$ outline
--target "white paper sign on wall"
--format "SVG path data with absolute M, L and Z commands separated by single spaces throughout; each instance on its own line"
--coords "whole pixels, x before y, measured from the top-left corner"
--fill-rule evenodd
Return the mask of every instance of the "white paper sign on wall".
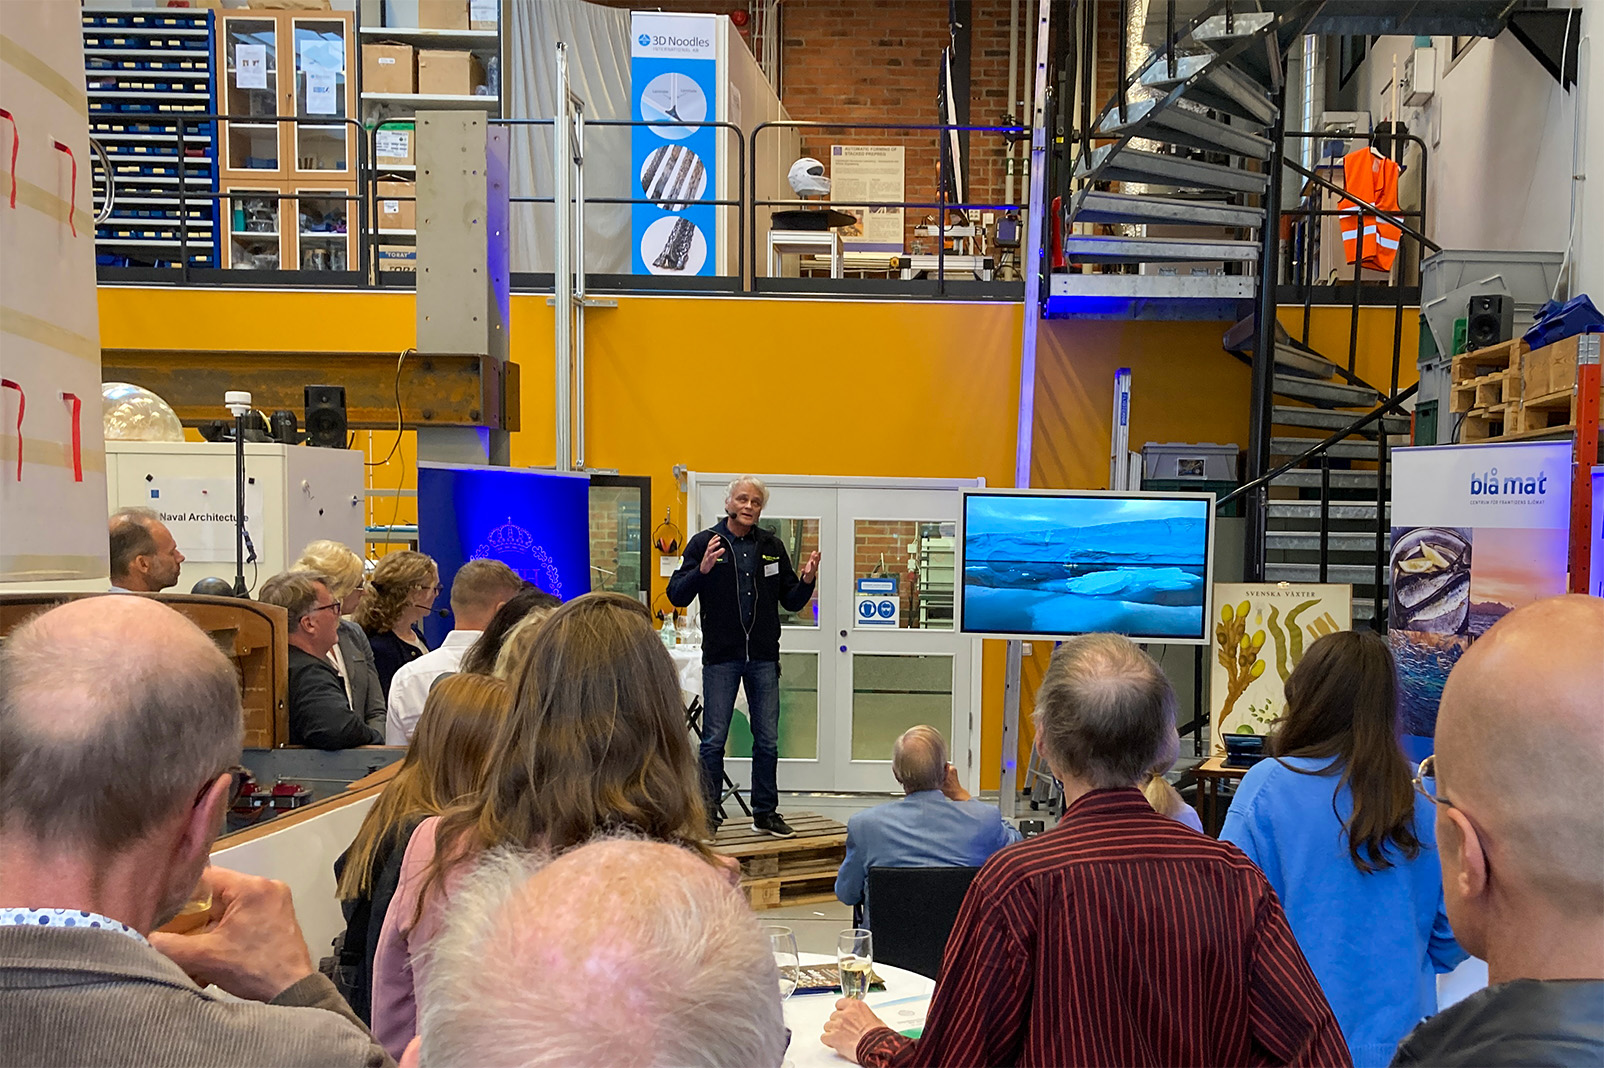
M 894 577 L 858 579 L 855 601 L 854 624 L 855 628 L 896 629 L 900 624 L 900 599 L 898 595 L 898 580 Z

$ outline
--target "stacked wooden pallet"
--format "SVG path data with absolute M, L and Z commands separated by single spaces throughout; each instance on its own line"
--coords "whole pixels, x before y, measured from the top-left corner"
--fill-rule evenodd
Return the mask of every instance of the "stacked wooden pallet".
M 1565 434 L 1574 430 L 1577 418 L 1576 398 L 1577 337 L 1573 337 L 1533 351 L 1518 339 L 1454 356 L 1449 411 L 1459 418 L 1458 440 L 1462 442 L 1509 441 Z
M 846 827 L 841 823 L 813 813 L 799 813 L 786 817 L 796 833 L 792 839 L 779 839 L 754 830 L 749 820 L 724 823 L 714 841 L 713 851 L 739 859 L 742 871 L 741 886 L 755 910 L 759 910 L 834 900 L 834 882 L 845 856 Z

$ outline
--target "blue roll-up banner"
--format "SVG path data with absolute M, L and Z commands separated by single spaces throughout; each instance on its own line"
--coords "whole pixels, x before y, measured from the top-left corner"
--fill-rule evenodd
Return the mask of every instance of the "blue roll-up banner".
M 632 126 L 633 197 L 652 201 L 632 205 L 632 274 L 713 275 L 715 271 L 716 212 L 704 202 L 716 186 L 717 129 L 710 126 Z M 717 68 L 713 17 L 633 12 L 631 28 L 631 89 L 633 118 L 637 121 L 711 122 L 717 120 Z

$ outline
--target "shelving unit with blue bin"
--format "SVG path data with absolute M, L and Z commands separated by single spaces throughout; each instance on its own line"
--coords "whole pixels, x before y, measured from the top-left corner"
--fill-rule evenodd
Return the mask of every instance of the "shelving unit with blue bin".
M 115 175 L 114 213 L 96 227 L 97 264 L 111 268 L 178 268 L 185 251 L 191 267 L 216 267 L 219 238 L 217 135 L 215 123 L 185 123 L 181 146 L 176 114 L 216 114 L 213 14 L 207 9 L 111 10 L 87 8 L 82 12 L 90 134 L 106 151 Z M 106 188 L 98 157 L 94 162 L 98 189 Z

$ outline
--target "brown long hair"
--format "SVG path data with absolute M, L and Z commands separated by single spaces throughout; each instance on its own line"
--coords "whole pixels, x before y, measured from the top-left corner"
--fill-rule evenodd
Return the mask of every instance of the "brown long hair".
M 376 875 L 375 862 L 385 841 L 410 819 L 438 815 L 454 803 L 477 792 L 483 780 L 490 750 L 497 732 L 511 708 L 511 689 L 505 682 L 487 676 L 456 674 L 441 678 L 430 691 L 415 732 L 398 771 L 368 813 L 349 850 L 336 893 L 341 901 L 353 901 L 371 892 Z
M 528 848 L 540 845 L 555 852 L 585 843 L 600 830 L 625 829 L 689 849 L 711 861 L 712 853 L 704 842 L 705 814 L 696 763 L 689 743 L 677 675 L 642 603 L 619 593 L 591 593 L 563 604 L 541 626 L 514 685 L 514 709 L 498 732 L 482 788 L 473 799 L 443 814 L 436 832 L 436 859 L 425 877 L 414 924 L 430 894 L 443 891 L 448 871 L 469 857 L 506 845 Z
M 1311 644 L 1285 683 L 1286 711 L 1270 741 L 1273 756 L 1331 760 L 1317 775 L 1341 766 L 1341 777 L 1333 798 L 1333 812 L 1342 784 L 1351 788 L 1352 813 L 1344 825 L 1351 857 L 1358 870 L 1369 874 L 1392 866 L 1388 844 L 1412 861 L 1423 848 L 1414 831 L 1415 800 L 1409 763 L 1401 748 L 1395 663 L 1387 643 L 1369 632 L 1344 631 L 1326 635 Z
M 407 607 L 413 590 L 436 583 L 438 579 L 438 568 L 432 558 L 420 552 L 406 550 L 388 553 L 380 559 L 368 580 L 363 598 L 354 614 L 355 621 L 371 634 L 381 634 L 392 629 Z

